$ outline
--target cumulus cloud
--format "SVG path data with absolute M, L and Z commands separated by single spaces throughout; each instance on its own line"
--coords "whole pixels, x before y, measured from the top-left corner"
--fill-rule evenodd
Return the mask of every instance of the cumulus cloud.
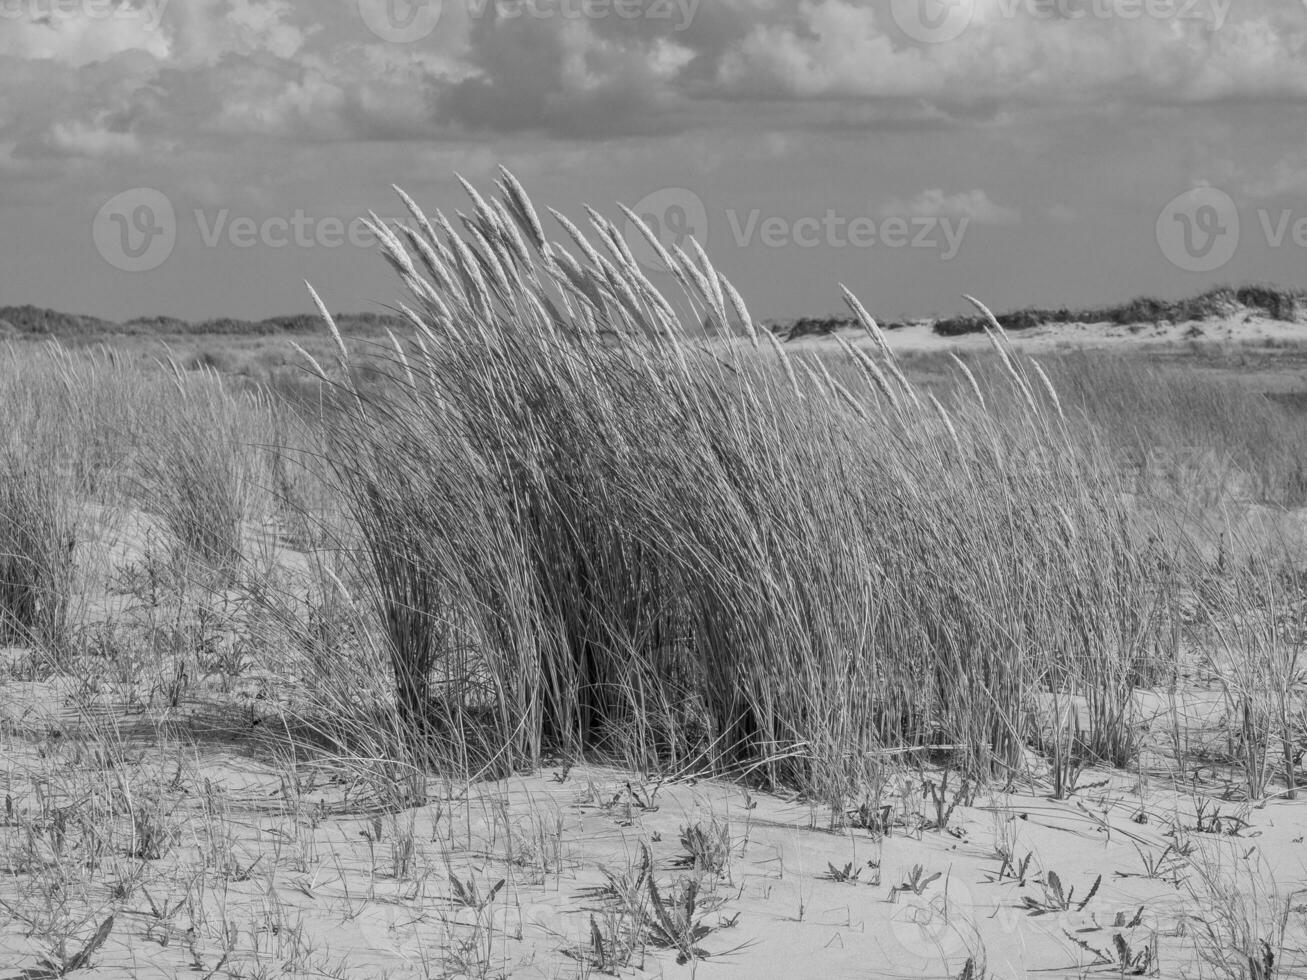
M 1231 19 L 1228 0 L 1153 5 L 1074 0 L 960 0 L 970 19 L 956 40 L 933 44 L 915 44 L 888 13 L 889 4 L 835 0 L 800 0 L 793 15 L 761 21 L 749 18 L 747 30 L 717 53 L 713 79 L 719 91 L 738 97 L 815 99 L 915 97 L 963 105 L 996 97 L 1016 105 L 1045 102 L 1079 102 L 1107 97 L 1194 102 L 1265 96 L 1307 98 L 1307 68 L 1301 56 L 1307 47 L 1307 21 L 1300 10 L 1268 0 L 1254 0 L 1241 6 L 1239 19 Z
M 131 156 L 140 151 L 140 142 L 134 134 L 127 132 L 115 132 L 103 125 L 94 125 L 79 121 L 54 123 L 51 129 L 49 144 L 51 148 L 62 153 L 90 157 Z
M 1132 5 L 1123 0 L 969 0 L 967 28 L 952 43 L 916 44 L 895 21 L 889 0 L 644 0 L 596 6 L 608 16 L 580 16 L 581 0 L 483 0 L 447 4 L 437 30 L 417 44 L 390 44 L 368 31 L 353 0 L 137 0 L 115 18 L 41 16 L 34 0 L 0 0 L 0 140 L 13 144 L 15 157 L 148 154 L 167 142 L 265 140 L 411 141 L 517 132 L 584 141 L 738 126 L 740 101 L 751 103 L 749 117 L 777 133 L 818 128 L 857 130 L 1011 124 L 1054 106 L 1072 112 L 1099 113 L 1105 107 L 1307 101 L 1307 16 L 1282 0 L 1202 0 L 1174 3 L 1175 16 L 1129 16 L 1128 10 L 1157 10 L 1162 0 Z
M 673 37 L 651 37 L 637 30 L 628 35 L 600 32 L 588 21 L 572 19 L 516 18 L 506 20 L 492 16 L 473 22 L 466 57 L 470 75 L 439 92 L 438 107 L 446 120 L 472 130 L 536 130 L 571 136 L 622 135 L 664 130 L 676 105 L 675 80 L 693 55 Z
M 279 59 L 293 59 L 303 48 L 306 38 L 306 31 L 289 20 L 294 7 L 286 0 L 275 2 L 255 2 L 251 0 L 232 0 L 227 16 L 233 30 L 247 50 L 263 50 Z
M 498 17 L 494 0 L 486 0 L 485 14 L 467 21 L 458 55 L 468 74 L 455 84 L 435 84 L 443 121 L 480 130 L 535 129 L 566 136 L 602 136 L 719 124 L 735 101 L 763 102 L 788 125 L 848 124 L 895 125 L 914 120 L 946 125 L 1054 104 L 1097 110 L 1105 103 L 1206 104 L 1265 99 L 1307 100 L 1307 21 L 1298 8 L 1271 0 L 1248 0 L 1234 11 L 1229 0 L 1132 3 L 1127 0 L 966 0 L 970 20 L 959 38 L 947 43 L 917 44 L 893 18 L 889 0 L 715 0 L 701 3 L 684 27 L 665 17 Z M 664 0 L 645 0 L 644 11 L 667 10 Z
M 998 205 L 992 201 L 986 191 L 978 189 L 948 195 L 942 189 L 927 189 L 908 201 L 892 200 L 880 208 L 881 216 L 929 217 L 959 219 L 966 218 L 977 224 L 1000 225 L 1014 224 L 1022 219 L 1018 210 Z
M 168 0 L 159 0 L 146 4 L 83 4 L 67 9 L 48 3 L 36 3 L 31 0 L 0 0 L 0 57 L 14 57 L 29 61 L 50 60 L 75 67 L 100 61 L 126 51 L 145 51 L 158 58 L 167 58 L 171 52 L 168 35 L 161 24 Z

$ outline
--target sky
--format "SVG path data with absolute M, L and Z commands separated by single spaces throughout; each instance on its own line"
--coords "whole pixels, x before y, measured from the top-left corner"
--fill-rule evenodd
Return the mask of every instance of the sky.
M 114 319 L 153 315 L 254 318 L 313 310 L 303 283 L 309 279 L 336 311 L 381 311 L 405 296 L 357 219 L 369 211 L 396 221 L 406 214 L 391 185 L 399 185 L 429 211 L 469 209 L 456 175 L 490 190 L 502 163 L 516 174 L 540 208 L 553 207 L 582 223 L 586 203 L 617 221 L 619 201 L 647 217 L 670 244 L 695 235 L 760 317 L 836 313 L 843 282 L 881 319 L 959 312 L 969 292 L 995 307 L 1100 305 L 1144 294 L 1177 298 L 1216 284 L 1261 281 L 1307 285 L 1307 0 L 0 0 L 0 306 L 29 303 Z

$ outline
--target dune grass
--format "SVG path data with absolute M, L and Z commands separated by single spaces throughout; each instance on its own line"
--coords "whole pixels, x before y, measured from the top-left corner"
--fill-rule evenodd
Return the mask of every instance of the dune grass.
M 1011 353 L 997 324 L 991 328 L 1004 372 L 981 387 L 961 372 L 946 403 L 913 386 L 883 344 L 846 354 L 842 367 L 763 345 L 741 298 L 703 255 L 664 254 L 675 297 L 654 288 L 613 226 L 593 214 L 593 243 L 569 225 L 570 245 L 544 239 L 532 205 L 506 174 L 496 204 L 477 196 L 462 239 L 438 215 L 441 235 L 417 208 L 407 244 L 378 227 L 388 258 L 414 294 L 413 338 L 396 344 L 391 383 L 362 392 L 338 369 L 339 397 L 330 418 L 331 467 L 366 547 L 365 587 L 385 623 L 401 719 L 421 746 L 440 739 L 478 746 L 490 768 L 537 764 L 545 752 L 605 753 L 638 765 L 751 774 L 828 795 L 849 794 L 888 752 L 945 752 L 972 775 L 1015 771 L 1036 724 L 1038 697 L 1050 691 L 1089 700 L 1087 752 L 1118 763 L 1129 761 L 1127 690 L 1165 672 L 1170 657 L 1166 588 L 1105 453 L 1072 429 L 1047 378 Z M 874 342 L 879 329 L 851 295 L 848 302 Z M 717 334 L 701 341 L 684 325 L 707 322 Z
M 369 745 L 407 770 L 506 773 L 555 755 L 611 759 L 644 771 L 733 774 L 834 799 L 855 797 L 890 760 L 946 760 L 972 778 L 1014 777 L 1031 747 L 1062 758 L 1130 765 L 1139 751 L 1135 691 L 1175 677 L 1193 593 L 1229 553 L 1198 547 L 1190 519 L 1197 495 L 1295 505 L 1301 494 L 1301 433 L 1287 414 L 1259 397 L 1106 358 L 1054 357 L 1044 366 L 1019 356 L 982 306 L 994 351 L 923 385 L 893 356 L 861 302 L 845 294 L 863 340 L 795 354 L 756 326 L 741 297 L 704 255 L 661 251 L 665 267 L 657 276 L 636 265 L 619 230 L 593 213 L 589 237 L 559 215 L 566 241 L 549 239 L 526 193 L 505 173 L 494 202 L 476 193 L 462 232 L 415 207 L 411 229 L 377 229 L 388 259 L 412 295 L 405 332 L 351 350 L 329 316 L 332 358 L 307 356 L 305 371 L 272 391 L 227 386 L 214 370 L 148 369 L 106 350 L 71 354 L 52 348 L 30 362 L 8 412 L 40 424 L 68 489 L 22 493 L 43 503 L 71 497 L 146 512 L 185 574 L 216 569 L 225 604 L 259 610 L 254 643 L 282 650 L 277 662 L 296 678 L 295 720 L 337 745 Z M 14 608 L 64 609 L 29 597 L 40 568 L 54 595 L 73 595 L 68 538 L 46 533 L 55 517 L 26 517 L 41 535 L 12 545 L 29 579 Z M 304 550 L 305 562 L 291 577 L 272 559 L 274 539 Z M 1050 725 L 1050 702 L 1078 706 L 1073 727 Z M 1284 704 L 1257 717 L 1286 732 Z
M 43 461 L 36 455 L 6 451 L 0 454 L 0 643 L 58 648 L 66 641 L 73 584 L 73 555 L 76 542 L 75 516 L 64 488 L 43 469 Z

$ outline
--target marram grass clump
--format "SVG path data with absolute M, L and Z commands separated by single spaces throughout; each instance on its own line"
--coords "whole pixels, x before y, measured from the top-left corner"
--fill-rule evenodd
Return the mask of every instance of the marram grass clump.
M 1069 422 L 1040 367 L 1013 354 L 1000 327 L 978 303 L 1004 371 L 986 390 L 960 361 L 952 395 L 937 399 L 908 382 L 872 316 L 845 290 L 863 337 L 829 357 L 792 355 L 753 320 L 743 299 L 700 250 L 669 249 L 629 210 L 624 230 L 590 210 L 588 235 L 555 212 L 556 239 L 516 180 L 505 170 L 494 198 L 468 187 L 473 213 L 427 217 L 409 197 L 410 224 L 373 227 L 412 298 L 402 310 L 413 329 L 394 341 L 392 381 L 362 389 L 350 384 L 350 353 L 323 306 L 338 346 L 339 369 L 315 368 L 338 385 L 337 406 L 328 413 L 330 464 L 362 536 L 362 577 L 388 643 L 400 718 L 418 750 L 472 746 L 488 771 L 534 763 L 549 751 L 606 755 L 638 766 L 752 775 L 832 794 L 847 793 L 888 752 L 945 751 L 972 771 L 1009 771 L 1033 737 L 1039 697 L 1052 692 L 1086 697 L 1099 728 L 1088 741 L 1106 754 L 1129 724 L 1128 687 L 1164 662 L 1165 609 L 1112 470 Z M 659 262 L 648 270 L 635 259 L 626 234 L 639 236 Z
M 49 653 L 66 640 L 74 571 L 75 529 L 66 491 L 48 462 L 14 450 L 0 448 L 0 644 L 30 646 Z

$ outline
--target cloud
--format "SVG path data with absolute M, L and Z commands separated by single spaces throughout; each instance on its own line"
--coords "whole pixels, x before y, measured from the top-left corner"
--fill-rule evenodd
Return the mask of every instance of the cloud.
M 316 6 L 287 0 L 141 0 L 116 19 L 33 17 L 31 0 L 0 0 L 0 11 L 19 12 L 0 23 L 0 135 L 15 156 L 74 160 L 107 155 L 149 155 L 170 144 L 207 145 L 232 153 L 242 140 L 325 142 L 461 140 L 508 133 L 587 142 L 764 125 L 772 133 L 960 128 L 970 126 L 1014 127 L 1048 112 L 1137 115 L 1151 107 L 1307 102 L 1307 16 L 1282 0 L 1242 0 L 1237 14 L 1219 0 L 1175 3 L 1195 16 L 1127 17 L 1128 0 L 1099 0 L 1088 7 L 1112 16 L 1072 17 L 1080 0 L 970 0 L 970 25 L 951 43 L 916 45 L 895 25 L 888 0 L 651 0 L 594 6 L 609 16 L 581 16 L 582 0 L 447 0 L 438 29 L 418 44 L 388 44 L 368 31 L 353 0 L 321 0 Z
M 83 3 L 76 9 L 66 10 L 55 4 L 15 0 L 0 0 L 0 57 L 13 57 L 28 61 L 52 61 L 76 67 L 101 61 L 127 51 L 143 51 L 161 59 L 171 54 L 169 37 L 160 24 L 161 10 L 157 5 L 118 5 Z
M 441 122 L 481 132 L 533 130 L 571 138 L 594 138 L 720 125 L 736 102 L 767 103 L 767 112 L 786 126 L 843 125 L 896 126 L 913 121 L 949 125 L 1026 113 L 1051 104 L 1096 113 L 1105 105 L 1183 105 L 1307 99 L 1307 16 L 1275 0 L 1245 0 L 1234 17 L 1229 0 L 1141 4 L 1123 1 L 968 0 L 971 23 L 953 43 L 913 44 L 895 23 L 886 0 L 715 0 L 701 3 L 683 29 L 670 18 L 495 16 L 492 1 L 485 14 L 449 29 L 463 32 L 453 52 L 468 74 L 457 83 L 432 77 Z M 543 11 L 579 4 L 532 0 Z M 662 0 L 645 0 L 643 10 L 663 9 Z
M 470 131 L 539 131 L 574 137 L 625 135 L 665 131 L 679 99 L 674 90 L 675 80 L 694 55 L 672 37 L 650 37 L 637 31 L 629 35 L 605 34 L 586 21 L 521 18 L 506 20 L 487 18 L 473 24 L 466 58 L 470 76 L 441 90 L 437 104 L 444 119 Z
M 233 30 L 247 50 L 265 51 L 279 59 L 292 59 L 302 50 L 306 39 L 306 31 L 288 20 L 293 10 L 292 5 L 284 0 L 257 3 L 252 0 L 231 0 L 231 6 L 227 16 Z
M 78 121 L 54 123 L 51 128 L 49 142 L 50 148 L 61 153 L 92 158 L 111 157 L 129 157 L 138 153 L 141 147 L 139 139 L 131 132 L 116 132 L 103 125 L 93 125 Z
M 984 190 L 979 189 L 947 195 L 940 189 L 924 190 L 910 201 L 892 200 L 879 209 L 882 216 L 929 217 L 958 219 L 966 218 L 977 224 L 1006 225 L 1018 223 L 1021 219 L 1020 211 L 995 204 Z

